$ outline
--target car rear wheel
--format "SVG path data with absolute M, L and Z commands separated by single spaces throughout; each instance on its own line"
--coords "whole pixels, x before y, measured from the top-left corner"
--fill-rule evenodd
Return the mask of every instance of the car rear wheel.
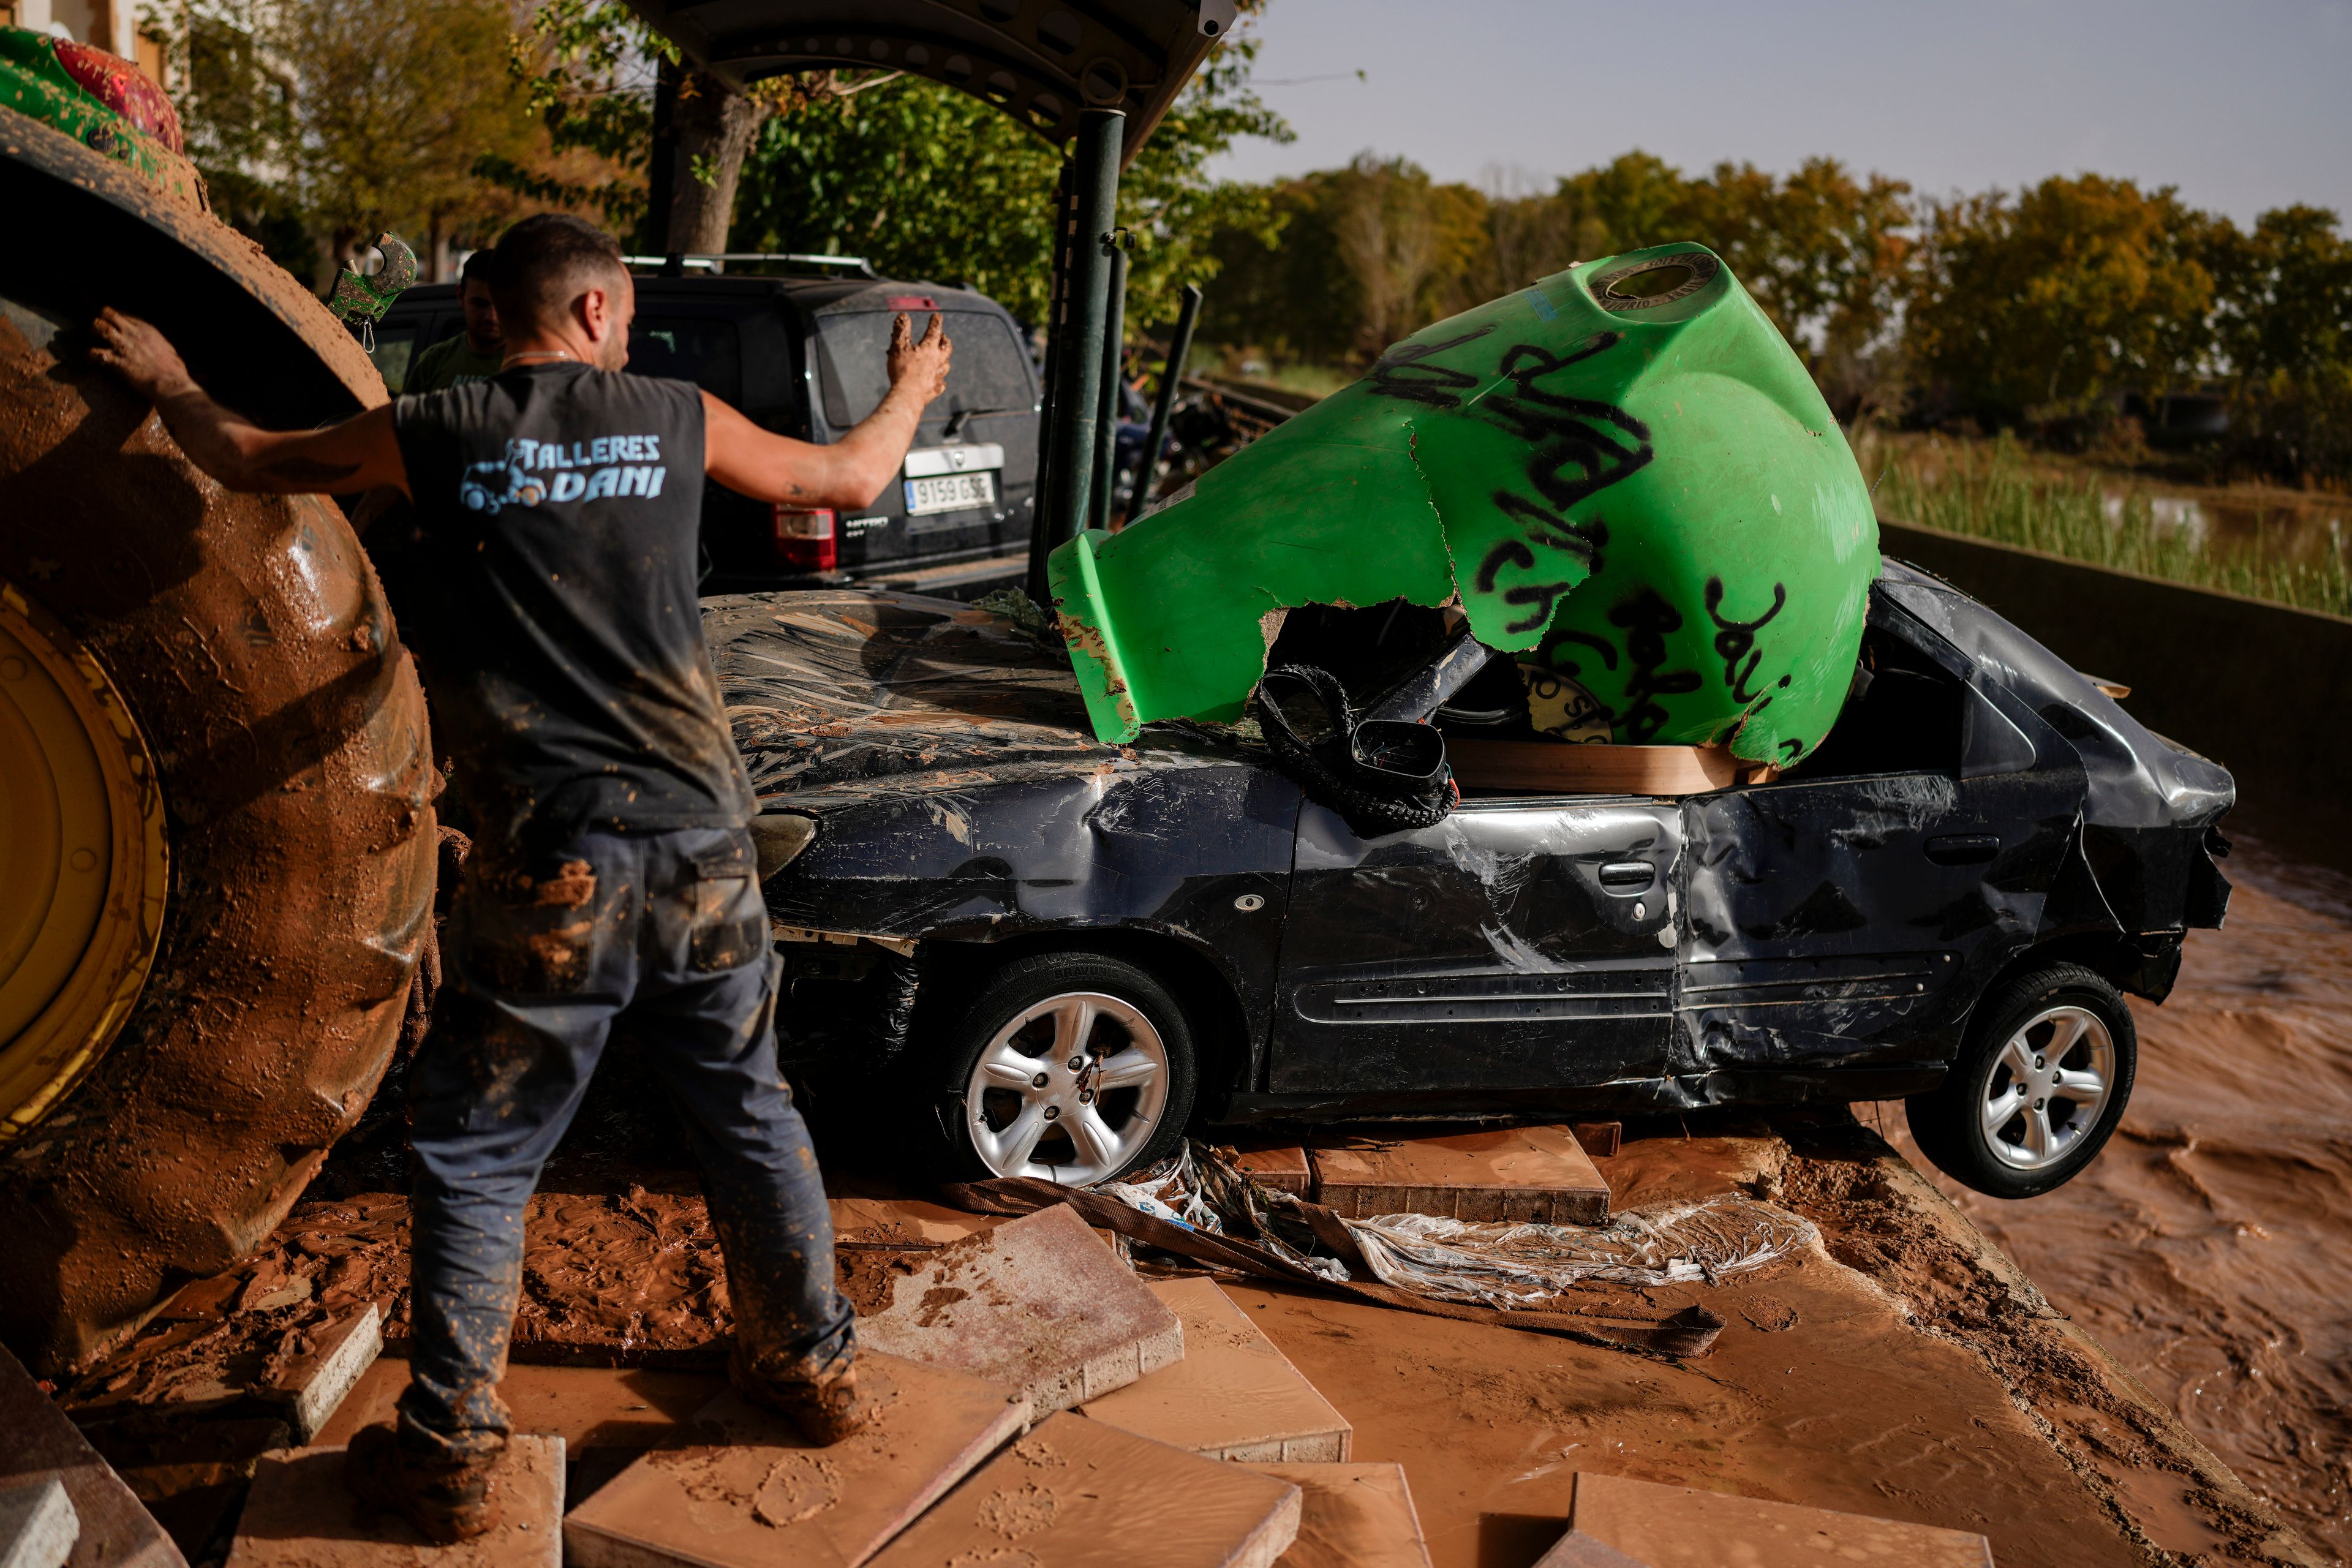
M 1114 1178 L 1157 1161 L 1176 1144 L 1191 1111 L 1196 1081 L 1193 1034 L 1181 1007 L 1150 972 L 1120 959 L 1092 953 L 1053 953 L 1015 960 L 990 979 L 949 1038 L 939 1116 L 952 1163 L 969 1177 L 1026 1176 L 1077 1184 Z
M 1987 997 L 1945 1084 L 1906 1101 L 1908 1122 L 1920 1147 L 1945 1173 L 1978 1191 L 2003 1199 L 2032 1197 L 2063 1184 L 2095 1158 L 2122 1118 L 2136 1072 L 2137 1039 L 2133 1019 L 2121 994 L 2106 979 L 2076 964 L 2054 964 L 2024 974 Z

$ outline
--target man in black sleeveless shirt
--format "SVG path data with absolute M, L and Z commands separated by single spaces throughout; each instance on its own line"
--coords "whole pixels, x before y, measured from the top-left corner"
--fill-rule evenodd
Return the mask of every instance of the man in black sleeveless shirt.
M 191 459 L 231 489 L 286 492 L 396 487 L 412 498 L 423 551 L 407 634 L 423 665 L 441 747 L 477 834 L 444 942 L 448 984 L 410 1075 L 412 1142 L 420 1168 L 414 1201 L 412 1377 L 394 1431 L 373 1427 L 352 1446 L 352 1485 L 445 1542 L 477 1535 L 496 1521 L 490 1478 L 510 1423 L 496 1390 L 521 1280 L 523 1205 L 581 1100 L 613 1026 L 625 1019 L 683 1112 L 728 1267 L 737 1386 L 826 1444 L 861 1426 L 850 1312 L 835 1289 L 830 1219 L 806 1131 L 778 1074 L 772 1026 L 777 973 L 747 824 L 754 805 L 699 629 L 697 542 L 704 474 L 751 497 L 812 507 L 866 507 L 902 465 L 922 406 L 943 390 L 950 350 L 936 316 L 919 344 L 900 317 L 889 354 L 890 392 L 871 417 L 832 447 L 776 437 L 689 384 L 623 375 L 635 289 L 612 240 L 579 219 L 546 215 L 517 224 L 497 247 L 490 284 L 506 335 L 505 369 L 492 380 L 395 402 L 320 432 L 265 433 L 210 402 L 153 328 L 112 310 L 100 317 L 96 356 L 152 400 Z

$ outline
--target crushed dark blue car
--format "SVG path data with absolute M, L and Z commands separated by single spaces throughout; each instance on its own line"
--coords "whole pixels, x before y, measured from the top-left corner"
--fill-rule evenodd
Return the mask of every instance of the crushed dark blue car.
M 1459 613 L 1403 604 L 1290 611 L 1267 658 L 1335 675 L 1357 719 L 1430 725 L 1444 741 L 1458 792 L 1428 825 L 1383 831 L 1268 747 L 1258 723 L 1154 722 L 1126 746 L 1097 741 L 1068 660 L 1045 627 L 965 605 L 870 591 L 740 595 L 706 601 L 706 631 L 760 804 L 761 876 L 789 978 L 778 1031 L 791 1071 L 844 1084 L 933 1139 L 965 1173 L 1098 1181 L 1159 1158 L 1188 1125 L 1433 1116 L 1595 1117 L 1718 1106 L 1906 1099 L 1919 1145 L 1957 1180 L 2004 1197 L 2048 1191 L 2095 1157 L 2129 1097 L 2137 1047 L 2125 993 L 2160 1003 L 2177 974 L 2186 930 L 2220 924 L 2229 894 L 2217 825 L 2235 798 L 2229 773 L 2138 725 L 2105 687 L 1941 580 L 1890 562 L 1874 585 L 1851 692 L 1826 741 L 1789 771 L 1729 766 L 1696 749 L 1578 745 L 1536 734 L 1516 667 L 1473 639 Z

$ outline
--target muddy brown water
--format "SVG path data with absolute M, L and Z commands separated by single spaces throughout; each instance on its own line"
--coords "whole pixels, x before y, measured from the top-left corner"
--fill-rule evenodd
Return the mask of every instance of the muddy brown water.
M 2137 1081 L 2118 1134 L 2082 1176 L 2040 1199 L 2004 1203 L 1960 1189 L 1917 1156 L 1897 1104 L 1857 1108 L 2021 1266 L 2054 1304 L 2082 1323 L 2226 1463 L 2316 1546 L 2352 1560 L 2352 878 L 2281 862 L 2243 839 L 2227 868 L 2237 887 L 2224 930 L 2191 933 L 2178 989 L 2162 1007 L 2133 1002 L 2142 1047 Z

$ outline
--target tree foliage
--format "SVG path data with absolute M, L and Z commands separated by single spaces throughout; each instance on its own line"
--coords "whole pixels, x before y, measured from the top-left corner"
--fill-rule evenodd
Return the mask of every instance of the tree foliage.
M 309 0 L 299 5 L 214 0 L 158 17 L 171 42 L 179 105 L 192 151 L 221 208 L 296 271 L 321 275 L 352 244 L 388 226 L 426 251 L 457 235 L 486 236 L 504 216 L 508 203 L 473 171 L 483 153 L 521 154 L 535 139 L 530 117 L 500 69 L 509 39 L 509 15 L 499 0 Z
M 744 170 L 730 249 L 862 255 L 884 274 L 972 284 L 1028 321 L 1043 320 L 1050 279 L 1053 204 L 1064 152 L 981 100 L 925 79 L 907 76 L 852 98 L 818 98 L 770 120 Z M 1206 244 L 1211 236 L 1242 234 L 1270 243 L 1276 228 L 1269 193 L 1261 187 L 1213 179 L 1206 165 L 1244 135 L 1288 140 L 1290 131 L 1247 87 L 1255 41 L 1237 33 L 1214 51 L 1128 169 L 1121 182 L 1118 220 L 1135 232 L 1127 319 L 1132 329 L 1172 318 L 1181 285 L 1213 278 L 1220 260 Z

